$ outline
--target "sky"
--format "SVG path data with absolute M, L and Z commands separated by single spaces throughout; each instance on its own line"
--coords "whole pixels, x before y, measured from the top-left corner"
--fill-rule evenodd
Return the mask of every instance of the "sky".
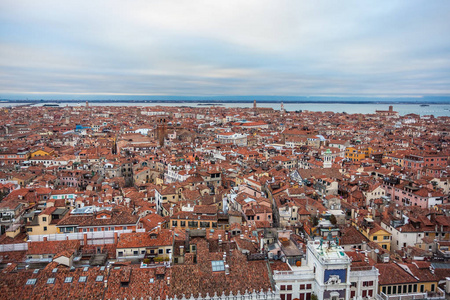
M 242 95 L 372 97 L 401 97 L 450 96 L 450 0 L 418 1 L 414 0 L 358 1 L 296 1 L 237 0 L 215 1 L 89 0 L 66 1 L 56 0 L 0 0 L 0 99 L 9 99 L 57 97 L 61 99 L 94 95 L 111 97 L 124 95 L 175 96 L 237 96 Z

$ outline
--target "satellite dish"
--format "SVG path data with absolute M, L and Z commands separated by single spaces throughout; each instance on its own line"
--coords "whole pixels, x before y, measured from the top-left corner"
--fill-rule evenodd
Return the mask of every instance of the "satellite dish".
M 379 254 L 377 253 L 379 253 L 379 249 L 375 249 L 375 251 L 374 249 L 375 253 Z

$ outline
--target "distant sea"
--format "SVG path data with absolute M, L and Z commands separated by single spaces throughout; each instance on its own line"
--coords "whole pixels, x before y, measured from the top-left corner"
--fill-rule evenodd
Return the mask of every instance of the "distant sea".
M 302 110 L 315 111 L 330 111 L 338 113 L 345 112 L 349 114 L 361 113 L 366 114 L 375 113 L 376 110 L 388 110 L 390 104 L 396 112 L 403 116 L 411 113 L 421 115 L 447 116 L 450 117 L 450 103 L 442 104 L 430 104 L 427 106 L 422 106 L 419 104 L 410 104 L 398 103 L 394 104 L 378 103 L 284 103 L 285 110 L 290 111 L 298 111 Z M 106 102 L 89 102 L 89 106 L 136 106 L 145 107 L 166 106 L 175 107 L 180 106 L 197 107 L 202 108 L 210 106 L 218 106 L 228 108 L 248 108 L 253 107 L 253 103 L 225 102 L 222 103 L 218 102 L 211 103 L 199 102 L 145 102 Z M 280 102 L 274 103 L 267 102 L 261 103 L 256 102 L 258 107 L 267 107 L 279 110 L 281 106 Z M 57 103 L 60 107 L 69 106 L 85 106 L 85 102 L 58 102 Z M 26 103 L 8 103 L 0 102 L 0 107 L 7 107 L 12 106 L 23 105 Z M 33 105 L 41 106 L 54 103 L 49 101 L 49 102 L 34 104 Z

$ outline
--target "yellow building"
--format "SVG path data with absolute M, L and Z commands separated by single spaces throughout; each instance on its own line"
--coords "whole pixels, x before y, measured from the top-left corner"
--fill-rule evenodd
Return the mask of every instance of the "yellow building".
M 370 147 L 347 147 L 345 150 L 345 158 L 352 161 L 360 161 L 366 158 L 370 158 L 370 156 L 373 152 L 373 149 Z
M 201 228 L 208 229 L 214 229 L 218 228 L 218 220 L 217 216 L 207 215 L 196 215 L 192 212 L 188 212 L 180 211 L 180 212 L 173 214 L 170 219 L 170 225 L 169 223 L 170 228 L 175 229 L 180 229 L 184 230 L 189 229 L 197 229 Z
M 116 256 L 119 260 L 123 259 L 148 258 L 156 261 L 158 260 L 168 260 L 173 249 L 173 244 L 174 238 L 172 230 L 163 229 L 159 229 L 152 232 L 126 233 L 121 234 L 116 249 Z
M 437 297 L 434 299 L 444 299 L 444 293 L 438 287 L 438 277 L 430 271 L 430 263 L 421 261 L 420 262 L 406 263 L 399 264 L 391 262 L 389 263 L 376 264 L 375 267 L 380 271 L 379 280 L 379 293 L 383 299 L 387 299 L 390 297 L 398 299 L 403 296 L 408 296 L 412 294 L 416 294 L 416 299 L 429 299 L 432 297 Z
M 354 223 L 354 225 L 358 231 L 364 235 L 368 239 L 378 244 L 382 248 L 390 251 L 391 247 L 391 234 L 385 230 L 379 225 L 373 221 L 370 217 L 365 217 L 362 222 Z
M 55 152 L 54 150 L 50 148 L 44 147 L 44 148 L 36 150 L 31 152 L 31 158 L 38 156 L 52 156 L 56 153 Z
M 60 220 L 70 211 L 66 208 L 48 207 L 42 212 L 34 211 L 25 215 L 24 217 L 25 221 L 25 227 L 28 235 L 33 235 L 54 234 L 59 233 L 56 226 L 59 220 Z

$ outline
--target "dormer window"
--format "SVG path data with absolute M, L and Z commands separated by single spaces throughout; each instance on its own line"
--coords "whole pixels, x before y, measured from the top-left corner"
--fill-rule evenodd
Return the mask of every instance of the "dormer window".
M 219 271 L 223 271 L 225 270 L 224 261 L 222 260 L 218 260 L 220 261 L 211 261 L 212 267 L 212 271 L 214 272 Z

